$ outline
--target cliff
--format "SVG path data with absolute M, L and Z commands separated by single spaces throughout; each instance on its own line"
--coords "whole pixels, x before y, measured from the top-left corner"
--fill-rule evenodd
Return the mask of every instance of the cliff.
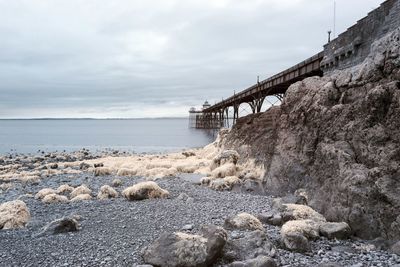
M 310 205 L 333 221 L 348 221 L 355 235 L 365 238 L 383 237 L 389 239 L 400 239 L 400 90 L 400 29 L 396 29 L 372 44 L 369 56 L 359 65 L 350 69 L 333 72 L 329 76 L 308 78 L 291 86 L 288 90 L 281 106 L 272 108 L 265 112 L 241 118 L 224 139 L 224 147 L 238 150 L 243 159 L 251 158 L 264 165 L 266 171 L 263 180 L 264 190 L 276 195 L 285 195 L 301 188 L 307 191 Z

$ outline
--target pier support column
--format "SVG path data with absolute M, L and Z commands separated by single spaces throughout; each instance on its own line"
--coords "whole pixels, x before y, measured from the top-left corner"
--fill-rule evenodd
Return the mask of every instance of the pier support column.
M 226 121 L 226 125 L 229 129 L 230 126 L 229 123 L 229 107 L 227 107 L 225 108 L 225 112 L 226 118 L 225 116 Z
M 236 104 L 233 106 L 234 109 L 233 123 L 234 125 L 239 117 L 239 106 L 240 105 Z
M 261 112 L 262 106 L 264 102 L 265 98 L 266 97 L 260 97 L 262 98 L 258 99 L 256 106 L 256 112 L 259 113 Z

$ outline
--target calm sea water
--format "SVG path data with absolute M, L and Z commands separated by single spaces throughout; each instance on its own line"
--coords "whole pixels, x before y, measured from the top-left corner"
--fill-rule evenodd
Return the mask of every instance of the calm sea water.
M 180 150 L 186 148 L 192 148 L 204 146 L 214 140 L 214 135 L 207 131 L 188 128 L 188 119 L 132 119 L 128 120 L 0 120 L 0 155 L 11 152 L 24 153 L 35 153 L 39 150 L 47 151 L 51 152 L 56 151 L 74 151 L 83 148 L 87 148 L 93 151 L 109 149 L 117 149 L 123 151 L 132 151 L 140 153 L 147 152 L 167 152 Z

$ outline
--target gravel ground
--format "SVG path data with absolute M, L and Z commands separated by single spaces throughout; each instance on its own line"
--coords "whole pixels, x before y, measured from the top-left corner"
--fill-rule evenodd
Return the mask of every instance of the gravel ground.
M 191 183 L 179 178 L 169 178 L 158 181 L 160 186 L 171 192 L 170 199 L 149 200 L 130 202 L 122 198 L 102 201 L 95 200 L 65 204 L 45 204 L 30 197 L 23 197 L 30 210 L 32 218 L 26 229 L 18 230 L 0 230 L 0 266 L 135 266 L 142 263 L 141 250 L 163 232 L 180 230 L 184 225 L 193 224 L 192 232 L 196 232 L 202 224 L 211 224 L 222 225 L 226 217 L 242 212 L 256 214 L 270 210 L 271 197 L 230 192 L 217 192 Z M 312 243 L 313 252 L 309 254 L 292 253 L 280 248 L 275 260 L 281 266 L 315 266 L 322 262 L 336 262 L 346 266 L 392 266 L 400 262 L 400 257 L 384 251 L 368 251 L 368 243 L 364 241 L 330 241 L 326 239 L 321 239 Z M 66 183 L 75 186 L 85 183 L 96 193 L 102 184 L 110 184 L 115 177 L 95 177 L 83 174 L 73 178 L 63 175 L 44 180 L 38 185 L 29 185 L 15 184 L 14 188 L 0 195 L 0 203 L 12 200 L 23 194 L 34 194 L 41 189 L 47 187 L 57 188 L 61 184 Z M 54 220 L 72 214 L 82 215 L 81 230 L 73 233 L 33 237 L 48 223 Z M 279 227 L 265 225 L 268 235 L 279 248 Z M 124 184 L 119 190 L 142 179 L 120 177 Z M 177 198 L 182 192 L 195 199 L 191 204 Z

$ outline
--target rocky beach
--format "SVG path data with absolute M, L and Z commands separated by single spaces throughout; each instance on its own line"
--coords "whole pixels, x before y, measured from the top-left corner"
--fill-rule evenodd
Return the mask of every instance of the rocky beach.
M 372 242 L 348 236 L 344 239 L 323 236 L 310 240 L 309 251 L 298 252 L 288 250 L 282 242 L 281 225 L 285 219 L 281 210 L 284 201 L 304 203 L 305 199 L 299 196 L 288 199 L 278 199 L 271 196 L 248 192 L 251 187 L 219 191 L 200 184 L 200 175 L 179 174 L 158 179 L 157 184 L 168 192 L 168 196 L 132 201 L 122 195 L 124 189 L 134 184 L 139 184 L 147 180 L 139 176 L 125 174 L 124 176 L 113 174 L 98 175 L 96 169 L 104 171 L 106 159 L 127 159 L 116 152 L 105 158 L 86 153 L 77 152 L 70 158 L 77 160 L 67 163 L 59 161 L 65 159 L 55 154 L 44 155 L 39 168 L 46 174 L 38 180 L 26 178 L 2 180 L 0 198 L 2 203 L 17 200 L 25 202 L 31 216 L 24 229 L 0 230 L 1 243 L 0 256 L 2 266 L 134 266 L 145 264 L 144 253 L 147 247 L 165 233 L 181 232 L 190 235 L 197 236 L 203 226 L 212 225 L 226 228 L 226 240 L 224 256 L 216 259 L 214 265 L 247 266 L 393 266 L 400 263 L 400 256 L 385 250 L 384 242 L 376 240 Z M 70 191 L 58 191 L 58 195 L 67 197 L 67 202 L 44 203 L 45 195 L 44 188 L 57 190 L 63 184 L 72 187 Z M 16 156 L 2 160 L 2 169 L 25 159 L 23 165 L 35 164 L 38 160 L 34 157 Z M 83 185 L 88 188 L 91 200 L 68 200 L 74 189 Z M 255 220 L 256 224 L 237 225 L 233 223 L 228 223 L 230 218 L 242 213 L 253 215 L 250 219 Z M 98 193 L 103 185 L 110 185 L 119 194 L 106 199 L 99 199 Z M 62 225 L 60 219 L 68 220 L 76 224 L 76 228 L 63 226 L 64 231 L 56 232 L 56 226 Z M 253 258 L 268 262 L 268 265 L 250 265 L 238 262 L 248 261 Z M 236 161 L 235 154 L 224 151 L 223 155 L 228 155 L 226 165 Z M 187 158 L 188 152 L 183 152 L 182 159 L 195 158 L 196 150 L 192 150 Z M 337 265 L 320 265 L 331 261 Z M 146 259 L 150 261 L 157 256 L 151 255 Z M 48 174 L 49 170 L 58 171 L 54 174 Z M 201 266 L 191 263 L 184 266 Z M 172 263 L 167 266 L 183 266 Z M 166 155 L 158 155 L 153 157 L 167 157 Z M 294 204 L 303 209 L 304 205 Z M 162 249 L 153 253 L 162 253 Z M 133 159 L 139 156 L 128 156 Z M 193 250 L 195 254 L 200 252 Z
M 129 154 L 117 151 L 93 154 L 85 149 L 72 153 L 45 153 L 37 155 L 9 154 L 0 158 L 0 266 L 9 266 L 229 266 L 233 267 L 246 266 L 312 266 L 327 267 L 400 266 L 400 175 L 400 41 L 400 28 L 373 43 L 370 54 L 360 65 L 321 77 L 312 77 L 296 83 L 289 88 L 281 105 L 264 112 L 240 118 L 232 129 L 222 129 L 216 141 L 202 148 L 167 154 Z

